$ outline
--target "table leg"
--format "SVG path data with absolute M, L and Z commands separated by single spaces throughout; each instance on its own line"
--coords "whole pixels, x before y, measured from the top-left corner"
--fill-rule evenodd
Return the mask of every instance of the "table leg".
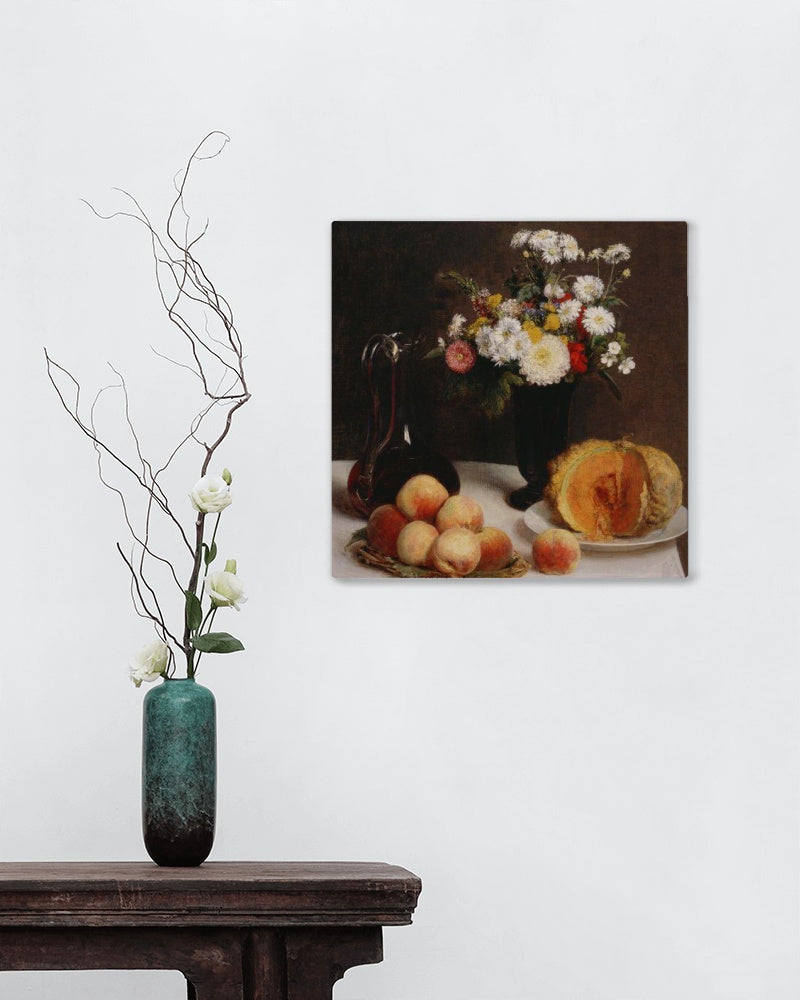
M 304 928 L 287 929 L 284 934 L 286 970 L 283 997 L 287 1000 L 331 1000 L 333 986 L 351 967 L 379 962 L 383 959 L 381 927 L 331 928 Z M 251 1000 L 262 1000 L 261 995 L 256 994 Z M 251 999 L 246 993 L 246 1000 Z

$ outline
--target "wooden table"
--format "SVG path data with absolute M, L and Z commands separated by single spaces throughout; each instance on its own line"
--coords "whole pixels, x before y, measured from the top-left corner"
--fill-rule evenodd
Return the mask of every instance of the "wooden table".
M 196 868 L 160 868 L 148 863 L 0 863 L 0 971 L 119 969 L 179 970 L 187 977 L 189 998 L 200 1000 L 330 1000 L 333 985 L 349 967 L 382 961 L 382 926 L 410 924 L 422 883 L 415 875 L 399 867 L 374 863 L 252 863 L 216 862 Z

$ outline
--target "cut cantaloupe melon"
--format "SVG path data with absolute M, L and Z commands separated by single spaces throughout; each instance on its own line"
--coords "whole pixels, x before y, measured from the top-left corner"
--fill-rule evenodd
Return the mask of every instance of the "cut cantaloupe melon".
M 627 441 L 609 441 L 590 439 L 569 448 L 550 463 L 550 479 L 544 495 L 559 518 L 572 529 L 594 540 L 643 535 L 666 524 L 681 504 L 682 482 L 676 465 L 667 454 L 649 446 L 639 446 Z

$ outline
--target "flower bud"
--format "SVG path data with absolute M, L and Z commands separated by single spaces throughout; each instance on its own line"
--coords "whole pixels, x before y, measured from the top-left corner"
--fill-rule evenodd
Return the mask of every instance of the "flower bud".
M 226 466 L 222 472 L 221 477 L 228 486 L 230 486 L 232 482 L 232 475 Z
M 237 572 L 237 561 L 234 559 L 230 559 L 226 561 L 225 569 L 224 571 L 235 575 Z

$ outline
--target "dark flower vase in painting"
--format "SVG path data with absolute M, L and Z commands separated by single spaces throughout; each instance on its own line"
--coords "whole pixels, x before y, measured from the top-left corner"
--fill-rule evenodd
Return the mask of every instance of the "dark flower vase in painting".
M 508 498 L 508 503 L 516 509 L 524 510 L 541 499 L 549 476 L 547 467 L 549 462 L 566 448 L 569 438 L 571 404 L 575 387 L 575 382 L 562 382 L 551 385 L 518 387 L 514 392 L 513 403 L 515 446 L 518 469 L 526 481 L 526 485 L 512 492 Z
M 148 692 L 144 700 L 142 774 L 142 818 L 145 847 L 152 860 L 158 865 L 187 867 L 200 865 L 210 854 L 214 841 L 216 805 L 216 712 L 214 694 L 191 679 L 167 679 Z

